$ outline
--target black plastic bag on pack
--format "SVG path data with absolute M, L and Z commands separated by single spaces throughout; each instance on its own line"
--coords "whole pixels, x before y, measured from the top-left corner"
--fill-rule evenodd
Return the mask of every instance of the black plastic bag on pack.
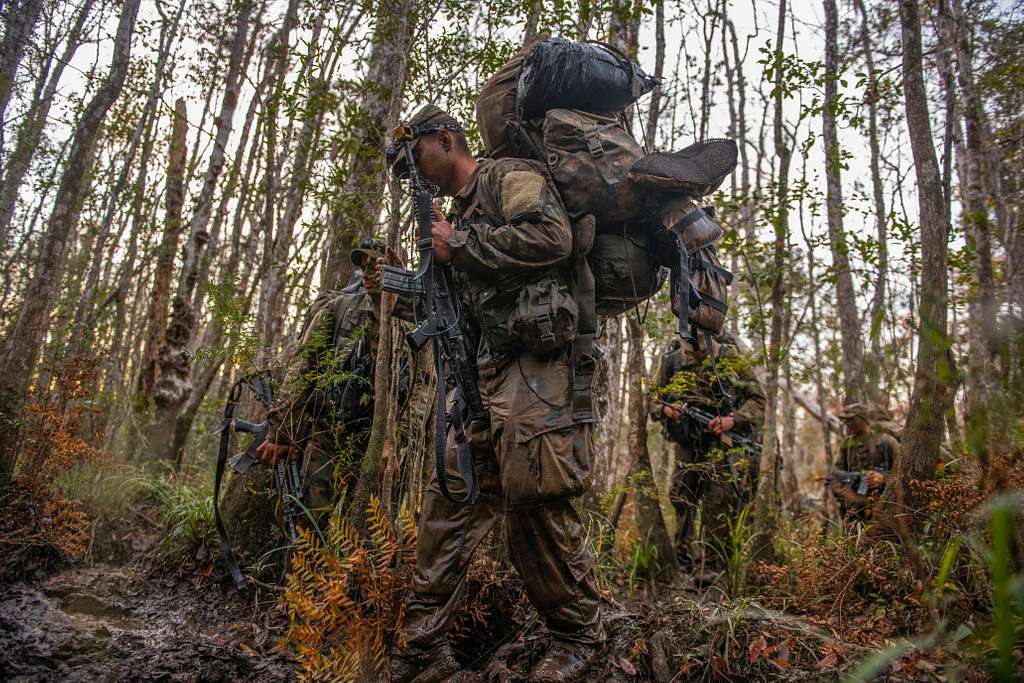
M 524 59 L 519 77 L 517 92 L 517 115 L 520 120 L 540 118 L 550 109 L 575 109 L 596 113 L 622 110 L 658 85 L 658 79 L 647 75 L 639 66 L 607 44 L 592 41 L 575 42 L 561 38 L 551 38 L 535 46 Z

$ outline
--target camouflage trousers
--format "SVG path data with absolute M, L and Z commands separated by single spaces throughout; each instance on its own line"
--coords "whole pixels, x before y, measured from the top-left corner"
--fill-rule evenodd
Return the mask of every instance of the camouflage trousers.
M 669 497 L 675 509 L 678 523 L 675 544 L 677 558 L 682 566 L 688 569 L 694 567 L 695 559 L 692 546 L 698 510 L 700 514 L 703 541 L 703 563 L 710 567 L 721 567 L 723 563 L 717 548 L 721 543 L 728 549 L 730 522 L 752 498 L 756 486 L 759 463 L 756 457 L 738 456 L 724 452 L 718 441 L 706 440 L 696 446 L 690 443 L 676 443 L 676 467 Z
M 465 575 L 475 549 L 500 519 L 513 565 L 521 576 L 529 600 L 545 620 L 548 629 L 555 638 L 593 644 L 604 640 L 599 597 L 593 572 L 593 554 L 586 543 L 581 522 L 569 499 L 590 487 L 591 425 L 574 423 L 569 399 L 570 373 L 565 358 L 549 359 L 524 354 L 500 368 L 481 369 L 479 386 L 491 424 L 474 428 L 467 434 L 481 491 L 473 505 L 453 504 L 441 494 L 434 474 L 428 486 L 419 522 L 413 590 L 406 613 L 405 636 L 412 649 L 428 649 L 444 638 L 459 600 Z M 455 443 L 449 429 L 447 453 L 448 489 L 458 498 L 466 491 L 457 473 Z
M 303 476 L 303 501 L 321 529 L 325 529 L 331 512 L 338 504 L 341 496 L 351 497 L 358 475 L 361 456 L 365 451 L 369 436 L 368 431 L 336 438 L 326 429 L 312 436 L 306 445 L 304 453 L 305 460 Z

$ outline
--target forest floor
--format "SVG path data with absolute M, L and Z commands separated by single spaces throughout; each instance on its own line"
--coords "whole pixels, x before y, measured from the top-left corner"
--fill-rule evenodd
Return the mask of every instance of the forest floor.
M 297 678 L 294 662 L 277 647 L 286 623 L 266 591 L 236 593 L 202 572 L 188 577 L 167 568 L 155 573 L 136 561 L 125 565 L 94 564 L 0 587 L 0 673 L 12 681 L 285 681 Z M 891 641 L 898 653 L 865 663 L 875 648 L 842 639 L 830 625 L 759 606 L 755 600 L 726 601 L 717 590 L 697 592 L 662 585 L 656 602 L 646 602 L 640 594 L 609 601 L 605 612 L 611 640 L 602 661 L 588 674 L 587 680 L 610 682 L 708 680 L 840 680 L 854 672 L 887 671 L 880 680 L 923 681 L 982 680 L 957 664 L 959 676 L 947 680 L 942 652 L 914 653 L 912 644 Z M 492 613 L 490 623 L 504 622 L 500 639 L 494 629 L 483 627 L 455 645 L 468 670 L 459 681 L 522 682 L 545 648 L 545 637 L 520 598 L 511 614 Z
M 699 681 L 989 681 L 993 638 L 987 573 L 957 546 L 935 545 L 935 556 L 948 555 L 943 571 L 949 587 L 941 591 L 914 578 L 897 546 L 859 536 L 822 539 L 818 520 L 810 516 L 789 530 L 795 552 L 779 566 L 745 560 L 743 588 L 729 598 L 723 581 L 698 590 L 688 575 L 669 582 L 651 582 L 631 571 L 629 545 L 604 556 L 599 571 L 610 643 L 585 680 L 612 683 Z M 0 681 L 287 681 L 301 677 L 303 660 L 288 643 L 289 620 L 280 588 L 260 583 L 240 593 L 232 588 L 223 571 L 215 536 L 207 532 L 186 551 L 167 544 L 167 527 L 155 509 L 139 506 L 132 513 L 94 523 L 84 560 L 37 568 L 17 580 L 0 581 Z M 478 553 L 467 578 L 467 606 L 453 624 L 452 643 L 466 671 L 458 681 L 523 682 L 547 645 L 537 616 L 524 599 L 521 581 L 496 553 Z M 1024 674 L 1020 640 L 1010 656 L 1018 674 Z M 360 680 L 378 680 L 375 672 Z

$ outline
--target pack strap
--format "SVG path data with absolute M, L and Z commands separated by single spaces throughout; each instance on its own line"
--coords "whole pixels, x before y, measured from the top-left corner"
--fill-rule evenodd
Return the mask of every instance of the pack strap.
M 700 257 L 699 253 L 692 257 L 693 262 L 690 267 L 695 270 L 705 270 L 711 272 L 725 280 L 726 285 L 731 285 L 734 276 L 732 272 Z
M 595 342 L 597 330 L 596 297 L 596 285 L 593 273 L 586 259 L 588 248 L 576 254 L 574 271 L 571 280 L 571 293 L 578 306 L 577 335 L 571 346 L 570 353 L 570 381 L 571 393 L 570 397 L 573 420 L 577 423 L 592 423 L 598 421 L 593 408 L 592 386 L 596 367 L 597 355 Z M 583 230 L 593 229 L 593 224 L 585 224 Z
M 230 392 L 223 414 L 219 448 L 215 471 L 213 501 L 215 524 L 221 544 L 221 548 L 225 563 L 237 589 L 240 590 L 247 586 L 248 580 L 241 570 L 229 539 L 226 527 L 222 519 L 219 506 L 220 491 L 229 451 L 235 408 L 239 400 L 242 388 L 246 382 L 246 378 L 242 378 L 235 383 Z
M 707 214 L 703 208 L 696 208 L 682 217 L 680 220 L 675 223 L 671 229 L 671 231 L 681 234 L 685 229 L 697 221 L 707 217 Z

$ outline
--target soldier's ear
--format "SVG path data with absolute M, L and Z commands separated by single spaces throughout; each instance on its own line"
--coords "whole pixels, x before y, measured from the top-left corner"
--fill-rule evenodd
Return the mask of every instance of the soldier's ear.
M 453 145 L 452 137 L 449 131 L 442 129 L 437 132 L 437 140 L 446 153 L 450 153 L 452 149 Z

